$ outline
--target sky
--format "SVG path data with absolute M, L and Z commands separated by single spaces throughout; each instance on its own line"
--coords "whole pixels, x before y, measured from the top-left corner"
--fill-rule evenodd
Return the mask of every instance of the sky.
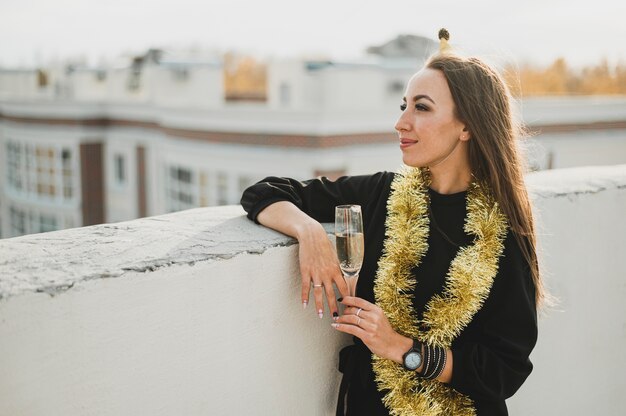
M 451 43 L 460 53 L 480 55 L 484 58 L 516 64 L 533 63 L 543 66 L 562 56 L 573 66 L 593 65 L 606 58 L 611 63 L 626 62 L 626 0 L 481 0 L 461 1 L 440 0 L 427 2 L 418 0 L 318 0 L 314 1 L 280 0 L 0 0 L 0 67 L 24 67 L 42 65 L 51 61 L 83 56 L 91 65 L 128 53 L 141 53 L 151 47 L 170 48 L 195 48 L 222 51 L 232 50 L 261 57 L 280 56 L 325 56 L 335 59 L 351 59 L 361 55 L 367 46 L 381 44 L 401 34 L 414 34 L 436 38 L 439 27 L 445 27 L 451 32 Z

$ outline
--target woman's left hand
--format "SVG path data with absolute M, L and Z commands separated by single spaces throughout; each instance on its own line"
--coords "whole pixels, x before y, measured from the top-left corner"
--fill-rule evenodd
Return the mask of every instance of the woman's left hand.
M 396 332 L 392 327 L 381 308 L 361 298 L 348 296 L 343 298 L 341 303 L 346 306 L 341 316 L 336 319 L 332 326 L 338 330 L 355 336 L 362 340 L 371 352 L 382 358 L 390 359 L 401 364 L 403 354 L 411 348 L 412 344 L 412 340 Z

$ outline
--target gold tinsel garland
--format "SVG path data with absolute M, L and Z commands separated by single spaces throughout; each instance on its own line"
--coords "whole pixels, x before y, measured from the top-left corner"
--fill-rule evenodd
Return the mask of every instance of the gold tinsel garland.
M 465 232 L 475 236 L 474 244 L 460 249 L 451 263 L 443 293 L 434 296 L 427 305 L 421 322 L 417 319 L 413 304 L 413 291 L 417 282 L 410 271 L 419 264 L 428 247 L 429 219 L 427 213 L 430 176 L 428 169 L 406 168 L 399 172 L 392 184 L 392 192 L 388 201 L 388 213 L 386 221 L 386 237 L 383 254 L 379 261 L 374 291 L 377 304 L 382 308 L 394 329 L 402 335 L 445 348 L 450 348 L 451 344 L 480 308 L 488 295 L 498 269 L 498 259 L 504 249 L 503 242 L 507 232 L 507 220 L 485 185 L 475 182 L 470 185 L 467 196 L 467 214 L 464 227 Z M 401 364 L 373 355 L 373 366 L 379 390 L 388 390 L 383 400 L 392 415 L 397 416 L 468 416 L 476 414 L 472 400 L 439 381 L 419 379 L 413 372 L 405 370 Z

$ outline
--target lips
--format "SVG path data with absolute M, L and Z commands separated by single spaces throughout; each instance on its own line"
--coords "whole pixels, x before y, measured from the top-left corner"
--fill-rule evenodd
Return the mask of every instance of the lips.
M 411 146 L 419 142 L 417 141 L 419 140 L 414 140 L 406 138 L 401 138 L 400 141 L 400 147 L 403 149 L 407 147 Z

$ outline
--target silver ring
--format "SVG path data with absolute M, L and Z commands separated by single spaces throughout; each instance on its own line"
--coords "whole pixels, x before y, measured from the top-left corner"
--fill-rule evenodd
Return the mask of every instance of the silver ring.
M 314 288 L 321 287 L 319 288 L 323 287 L 323 284 L 317 285 L 314 284 L 313 286 Z
M 356 313 L 357 318 L 362 310 L 362 308 L 359 308 Z
M 357 323 L 355 324 L 358 326 L 359 326 L 361 319 L 359 316 Z

